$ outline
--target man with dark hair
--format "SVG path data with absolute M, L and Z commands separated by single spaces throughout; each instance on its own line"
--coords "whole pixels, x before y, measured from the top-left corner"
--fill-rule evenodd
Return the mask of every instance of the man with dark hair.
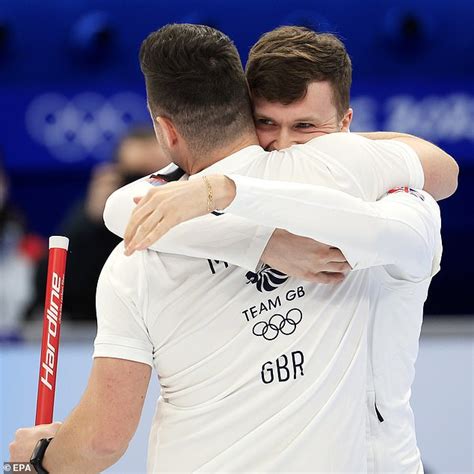
M 244 132 L 254 134 L 252 114 L 246 79 L 243 73 L 238 53 L 235 48 L 224 48 L 221 33 L 209 27 L 201 26 L 202 32 L 188 39 L 197 46 L 190 56 L 183 48 L 177 38 L 183 31 L 171 27 L 150 34 L 140 48 L 140 65 L 145 78 L 149 106 L 152 116 L 173 117 L 173 121 L 191 148 L 186 151 L 196 157 L 224 148 Z M 162 66 L 164 57 L 174 59 L 168 68 Z M 204 133 L 207 140 L 201 140 Z
M 366 270 L 351 273 L 339 286 L 311 285 L 266 267 L 255 273 L 220 262 L 146 251 L 125 258 L 122 244 L 111 255 L 100 277 L 97 299 L 98 327 L 91 378 L 83 399 L 52 440 L 40 440 L 35 463 L 55 472 L 99 472 L 122 456 L 138 422 L 151 371 L 155 366 L 163 389 L 151 432 L 148 467 L 150 472 L 181 471 L 268 471 L 359 472 L 366 471 L 365 412 L 366 327 L 369 308 L 371 273 Z M 168 157 L 196 179 L 159 188 L 167 176 L 155 175 L 126 187 L 109 205 L 123 205 L 121 212 L 130 212 L 132 205 L 128 191 L 158 190 L 164 207 L 155 211 L 152 192 L 143 200 L 134 215 L 147 235 L 147 218 L 186 220 L 195 208 L 205 213 L 228 201 L 214 191 L 229 178 L 207 178 L 205 174 L 234 173 L 272 180 L 286 180 L 343 189 L 349 195 L 333 190 L 335 201 L 342 199 L 374 201 L 395 185 L 423 186 L 423 174 L 417 154 L 444 154 L 434 146 L 414 139 L 407 145 L 404 140 L 372 141 L 350 134 L 332 134 L 282 152 L 265 153 L 247 119 L 223 114 L 219 123 L 226 138 L 202 157 L 193 152 L 190 142 L 205 149 L 209 132 L 207 120 L 197 124 L 194 132 L 185 130 L 190 106 L 216 108 L 218 100 L 244 105 L 244 95 L 221 89 L 221 85 L 234 84 L 244 92 L 237 68 L 216 69 L 215 63 L 236 49 L 223 33 L 197 25 L 168 25 L 153 34 L 153 39 L 145 42 L 141 51 L 142 65 L 150 54 L 156 61 L 156 70 L 144 68 L 149 105 L 158 140 Z M 388 264 L 416 279 L 430 275 L 434 249 L 430 241 L 440 227 L 431 201 L 418 214 L 403 209 L 390 224 L 398 243 L 378 238 L 375 257 L 353 245 L 351 263 L 362 269 L 375 264 Z M 46 426 L 21 432 L 11 448 L 12 458 L 21 459 L 43 431 L 55 431 Z M 256 226 L 247 251 L 255 265 L 274 229 Z M 393 211 L 391 204 L 364 203 L 358 207 L 362 216 L 380 212 L 387 218 Z M 316 232 L 347 245 L 348 235 L 337 237 L 334 222 L 328 219 Z M 372 216 L 377 238 L 388 232 L 380 216 Z M 173 82 L 166 99 L 176 106 L 170 109 L 155 91 Z M 225 226 L 230 216 L 205 215 L 203 219 Z M 190 90 L 187 62 L 199 79 Z M 220 234 L 220 248 L 237 239 Z M 190 196 L 194 199 L 176 206 L 180 196 Z M 236 131 L 233 141 L 226 132 L 227 126 Z M 247 232 L 240 234 L 240 241 L 250 241 Z M 199 226 L 191 238 L 200 241 Z M 341 257 L 336 249 L 330 257 Z M 395 192 L 390 202 L 400 199 Z M 238 191 L 241 180 L 235 177 Z

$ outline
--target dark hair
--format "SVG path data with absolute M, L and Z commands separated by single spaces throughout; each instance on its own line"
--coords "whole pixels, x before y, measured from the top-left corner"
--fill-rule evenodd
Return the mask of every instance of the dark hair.
M 305 97 L 309 83 L 316 81 L 329 81 L 333 90 L 333 102 L 338 112 L 339 120 L 343 117 L 349 106 L 352 71 L 351 61 L 343 43 L 334 34 L 324 33 L 317 33 L 309 28 L 296 26 L 283 26 L 264 34 L 251 49 L 246 67 L 246 73 L 249 86 L 252 96 L 288 104 L 301 99 Z
M 169 24 L 152 33 L 143 41 L 140 51 L 140 65 L 145 78 L 148 101 L 152 114 L 167 116 L 174 122 L 179 131 L 192 147 L 194 151 L 206 152 L 228 144 L 240 134 L 253 126 L 252 114 L 248 87 L 238 52 L 231 40 L 223 33 L 209 26 L 186 24 Z

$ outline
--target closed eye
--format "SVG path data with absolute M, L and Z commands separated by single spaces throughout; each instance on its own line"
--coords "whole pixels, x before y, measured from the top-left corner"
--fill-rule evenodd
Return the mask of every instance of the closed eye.
M 297 123 L 295 126 L 295 128 L 302 129 L 312 129 L 316 127 L 313 124 L 304 122 L 300 122 L 302 123 Z

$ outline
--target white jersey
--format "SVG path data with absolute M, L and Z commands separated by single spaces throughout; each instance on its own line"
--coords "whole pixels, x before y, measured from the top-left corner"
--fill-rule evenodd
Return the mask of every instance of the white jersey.
M 94 357 L 119 357 L 155 366 L 160 379 L 161 393 L 150 437 L 148 468 L 149 472 L 288 471 L 336 472 L 366 472 L 366 331 L 369 314 L 370 274 L 366 271 L 353 272 L 338 286 L 307 284 L 265 267 L 258 272 L 246 270 L 216 259 L 216 255 L 229 255 L 229 263 L 245 260 L 249 269 L 253 271 L 272 230 L 261 225 L 250 234 L 242 232 L 235 237 L 214 237 L 213 252 L 202 254 L 206 232 L 198 230 L 204 225 L 215 230 L 229 228 L 233 215 L 203 217 L 180 225 L 161 241 L 164 251 L 175 251 L 182 236 L 197 243 L 194 256 L 212 258 L 205 260 L 148 251 L 125 257 L 121 245 L 116 249 L 106 264 L 99 280 L 97 299 L 98 333 L 95 343 Z M 421 188 L 423 177 L 417 157 L 408 147 L 396 142 L 370 142 L 359 137 L 340 134 L 319 138 L 304 145 L 280 152 L 267 153 L 257 146 L 249 147 L 207 168 L 208 173 L 233 173 L 269 179 L 332 186 L 368 200 L 375 200 L 390 188 L 404 183 Z M 144 181 L 127 186 L 113 196 L 107 207 L 106 222 L 110 227 L 123 230 L 127 217 L 123 208 L 133 209 L 132 197 L 147 190 L 151 183 Z M 229 250 L 235 247 L 243 253 L 231 256 Z M 255 253 L 251 242 L 255 237 L 259 244 Z M 251 223 L 241 219 L 240 223 L 251 228 Z

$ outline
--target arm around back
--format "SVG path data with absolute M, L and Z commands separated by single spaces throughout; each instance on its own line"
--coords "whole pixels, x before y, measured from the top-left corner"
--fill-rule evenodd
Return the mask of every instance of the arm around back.
M 425 140 L 412 136 L 396 138 L 396 139 L 410 145 L 417 154 L 421 162 L 425 176 L 425 183 L 424 190 L 430 194 L 437 200 L 441 200 L 449 197 L 456 191 L 458 184 L 459 167 L 455 160 L 447 153 L 435 145 Z
M 396 140 L 407 144 L 415 151 L 419 158 L 422 165 L 425 178 L 424 190 L 430 194 L 437 200 L 441 200 L 449 197 L 456 191 L 458 184 L 459 167 L 454 158 L 437 146 L 421 138 L 408 134 L 393 132 L 371 132 L 369 133 L 360 133 L 361 136 L 374 140 Z

